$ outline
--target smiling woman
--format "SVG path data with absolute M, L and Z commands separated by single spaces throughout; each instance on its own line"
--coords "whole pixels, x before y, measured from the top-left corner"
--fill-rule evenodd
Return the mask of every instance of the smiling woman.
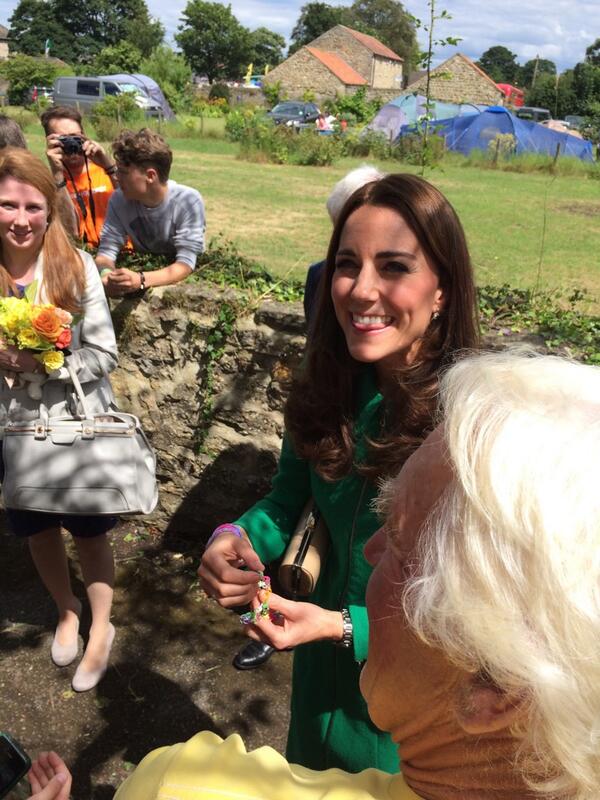
M 291 718 L 287 755 L 292 762 L 316 769 L 339 767 L 354 772 L 373 766 L 392 773 L 399 766 L 393 741 L 373 726 L 359 692 L 360 664 L 367 657 L 368 625 L 364 593 L 371 570 L 361 550 L 379 524 L 371 507 L 380 477 L 396 472 L 433 426 L 439 373 L 461 350 L 475 347 L 478 339 L 472 271 L 462 227 L 447 199 L 426 181 L 412 175 L 390 175 L 366 184 L 349 198 L 336 223 L 318 293 L 318 305 L 305 363 L 294 381 L 286 409 L 286 434 L 272 492 L 235 522 L 218 529 L 203 558 L 200 574 L 204 588 L 225 607 L 251 602 L 257 590 L 257 573 L 238 569 L 242 560 L 250 570 L 263 570 L 263 563 L 278 559 L 285 550 L 303 508 L 311 496 L 330 532 L 330 550 L 309 603 L 278 601 L 291 627 L 246 626 L 249 636 L 280 648 L 295 647 Z
M 36 304 L 56 306 L 51 313 L 44 307 L 37 316 L 36 323 L 43 332 L 61 329 L 57 321 L 78 317 L 61 344 L 69 346 L 68 363 L 83 385 L 86 397 L 92 412 L 106 412 L 112 404 L 112 393 L 107 375 L 116 365 L 116 344 L 109 311 L 97 270 L 91 256 L 72 247 L 60 219 L 56 186 L 49 171 L 37 158 L 27 151 L 7 148 L 0 157 L 0 296 L 22 297 L 28 288 Z M 27 537 L 31 554 L 41 578 L 56 603 L 58 622 L 51 649 L 52 660 L 58 666 L 65 666 L 74 661 L 78 653 L 78 633 L 81 604 L 72 591 L 61 527 L 69 531 L 75 539 L 92 612 L 92 624 L 88 645 L 71 683 L 76 691 L 92 689 L 106 672 L 114 631 L 110 618 L 114 567 L 112 553 L 106 534 L 115 525 L 115 518 L 51 514 L 8 507 L 6 512 L 11 530 L 17 536 Z M 40 420 L 42 403 L 50 417 L 66 415 L 68 406 L 70 375 L 66 365 L 55 369 L 47 362 L 45 371 L 31 349 L 6 344 L 0 337 L 0 425 L 2 432 L 7 422 Z M 27 384 L 35 378 L 40 387 L 39 393 L 30 392 Z M 0 480 L 4 479 L 4 464 L 0 456 Z

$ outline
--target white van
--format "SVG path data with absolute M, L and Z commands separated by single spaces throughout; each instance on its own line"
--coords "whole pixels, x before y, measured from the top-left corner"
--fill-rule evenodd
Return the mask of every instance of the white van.
M 69 77 L 58 77 L 54 83 L 54 94 L 53 101 L 55 106 L 70 106 L 75 107 L 84 112 L 89 110 L 96 104 L 108 96 L 114 96 L 126 93 L 132 94 L 137 105 L 149 116 L 160 116 L 162 112 L 160 105 L 146 94 L 141 87 L 125 81 L 94 77 Z

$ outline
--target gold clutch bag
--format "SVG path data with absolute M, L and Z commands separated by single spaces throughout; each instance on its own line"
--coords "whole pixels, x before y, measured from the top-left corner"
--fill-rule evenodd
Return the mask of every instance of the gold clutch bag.
M 278 573 L 279 582 L 283 590 L 293 598 L 309 596 L 313 591 L 317 582 L 329 545 L 329 534 L 318 509 L 311 498 L 303 509 L 297 525 L 281 563 Z

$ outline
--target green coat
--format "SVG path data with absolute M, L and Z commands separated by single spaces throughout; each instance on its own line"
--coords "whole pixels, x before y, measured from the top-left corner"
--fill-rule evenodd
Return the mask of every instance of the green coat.
M 247 532 L 263 563 L 277 560 L 283 553 L 304 506 L 312 494 L 328 528 L 331 540 L 329 552 L 311 600 L 322 607 L 334 610 L 347 607 L 352 618 L 354 639 L 353 648 L 340 648 L 329 642 L 316 642 L 295 648 L 292 685 L 291 718 L 286 755 L 289 761 L 319 770 L 336 767 L 355 773 L 371 766 L 394 774 L 399 768 L 397 748 L 388 735 L 379 731 L 369 720 L 366 704 L 359 691 L 359 674 L 368 649 L 368 621 L 365 603 L 365 592 L 371 569 L 363 557 L 363 545 L 379 526 L 370 504 L 377 492 L 376 486 L 354 473 L 334 483 L 322 480 L 307 462 L 296 457 L 288 439 L 284 438 L 278 471 L 273 481 L 272 491 L 237 521 Z M 379 432 L 382 397 L 377 391 L 372 372 L 367 369 L 359 385 L 357 411 L 354 427 L 357 459 L 365 456 L 364 435 L 376 436 Z

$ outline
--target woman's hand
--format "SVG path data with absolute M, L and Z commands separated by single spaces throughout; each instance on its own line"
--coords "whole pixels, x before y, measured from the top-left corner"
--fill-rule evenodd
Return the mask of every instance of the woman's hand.
M 25 350 L 20 350 L 13 345 L 9 345 L 0 349 L 0 368 L 6 370 L 16 372 L 37 372 L 41 371 L 41 366 L 39 361 L 35 359 L 31 351 Z
M 63 760 L 54 752 L 41 752 L 33 763 L 27 777 L 30 783 L 32 795 L 28 800 L 69 800 L 72 777 Z
M 267 643 L 278 649 L 283 649 L 314 641 L 325 640 L 341 641 L 343 637 L 343 621 L 341 612 L 326 610 L 313 603 L 292 601 L 272 593 L 268 600 L 270 610 L 279 612 L 281 617 L 273 622 L 269 616 L 259 616 L 255 623 L 248 626 L 246 632 L 250 638 Z M 258 608 L 258 599 L 253 604 L 253 608 Z
M 265 571 L 263 565 L 248 539 L 238 537 L 232 534 L 223 533 L 215 539 L 213 543 L 204 553 L 198 572 L 201 585 L 207 595 L 214 598 L 225 608 L 250 604 L 256 596 L 259 577 L 256 572 Z M 248 570 L 242 570 L 241 566 L 246 566 Z

